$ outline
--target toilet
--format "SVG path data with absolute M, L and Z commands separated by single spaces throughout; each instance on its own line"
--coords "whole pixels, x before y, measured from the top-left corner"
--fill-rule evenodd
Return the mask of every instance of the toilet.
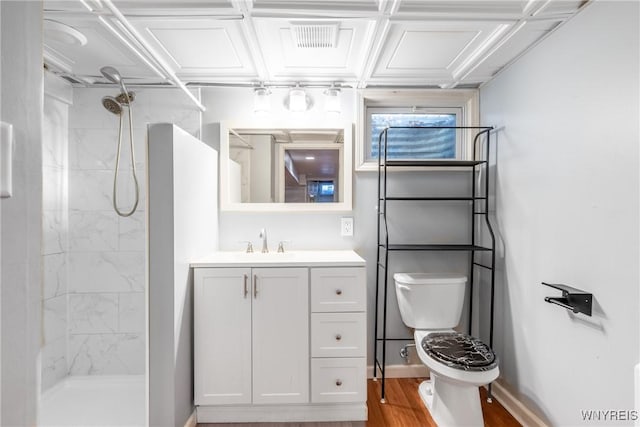
M 415 329 L 414 338 L 418 355 L 422 362 L 430 369 L 430 379 L 420 383 L 419 393 L 437 426 L 484 426 L 478 387 L 494 381 L 499 375 L 498 359 L 492 350 L 480 340 L 453 330 L 459 323 L 463 308 L 467 277 L 461 274 L 396 273 L 394 277 L 397 298 L 402 320 L 407 326 Z

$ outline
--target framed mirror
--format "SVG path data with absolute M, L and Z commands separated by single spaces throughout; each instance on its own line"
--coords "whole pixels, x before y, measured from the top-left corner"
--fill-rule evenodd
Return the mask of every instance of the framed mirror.
M 220 203 L 222 211 L 350 211 L 352 206 L 352 125 L 327 127 L 301 127 L 293 125 L 255 127 L 221 123 L 220 132 Z

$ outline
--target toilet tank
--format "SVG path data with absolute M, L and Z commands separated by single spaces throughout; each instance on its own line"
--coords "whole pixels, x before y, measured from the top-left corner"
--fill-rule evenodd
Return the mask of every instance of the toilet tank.
M 409 327 L 417 329 L 450 329 L 458 325 L 462 313 L 467 279 L 464 275 L 454 274 L 415 273 L 395 273 L 394 278 L 398 303 L 403 322 Z

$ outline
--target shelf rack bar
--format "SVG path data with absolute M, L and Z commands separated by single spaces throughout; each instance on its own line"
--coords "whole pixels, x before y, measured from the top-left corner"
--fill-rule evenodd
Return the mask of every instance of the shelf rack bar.
M 491 293 L 489 346 L 493 347 L 493 341 L 495 286 L 495 236 L 489 218 L 489 181 L 488 168 L 490 157 L 490 137 L 493 127 L 466 126 L 458 127 L 429 127 L 425 126 L 413 127 L 386 127 L 378 136 L 378 169 L 377 262 L 374 337 L 374 363 L 373 376 L 376 381 L 379 369 L 381 377 L 381 402 L 385 403 L 386 341 L 410 341 L 414 338 L 386 338 L 388 284 L 390 271 L 388 270 L 389 252 L 398 251 L 470 251 L 470 295 L 468 331 L 471 335 L 473 320 L 473 289 L 474 267 L 478 266 L 491 272 L 490 288 Z M 387 201 L 469 201 L 472 224 L 470 235 L 471 244 L 431 244 L 427 245 L 409 244 L 389 244 L 389 234 L 387 218 Z M 434 159 L 405 161 L 388 159 L 388 133 L 389 129 L 439 129 L 474 130 L 478 131 L 473 140 L 473 160 Z M 472 171 L 472 197 L 428 197 L 388 196 L 387 187 L 388 167 L 434 167 L 438 168 L 457 167 L 466 167 Z M 476 215 L 482 215 L 491 241 L 490 247 L 479 246 L 476 242 L 477 238 Z M 483 195 L 478 195 L 476 176 L 478 166 L 486 171 Z M 491 252 L 491 266 L 474 261 L 476 252 Z M 378 336 L 380 327 L 379 323 L 380 288 L 382 284 L 383 289 L 382 306 L 382 337 Z M 479 147 L 482 135 L 486 135 L 484 154 Z M 484 209 L 476 210 L 476 200 L 484 202 Z M 381 342 L 382 349 L 381 361 L 378 357 L 378 342 Z M 488 386 L 488 400 L 491 401 L 491 384 Z M 380 263 L 384 256 L 384 264 Z
M 492 267 L 484 265 L 485 264 L 482 264 L 474 262 L 473 265 L 487 269 L 491 270 L 492 268 Z
M 384 212 L 380 205 L 381 195 L 381 172 L 380 157 L 378 154 L 378 174 L 377 191 L 378 207 L 377 224 L 377 242 L 380 243 L 380 232 L 381 228 L 380 226 L 381 216 Z M 378 337 L 378 317 L 379 295 L 380 269 L 376 267 L 376 278 L 375 301 L 374 337 Z M 378 361 L 377 350 L 377 340 L 374 340 L 374 352 L 373 357 L 374 361 L 373 372 L 373 377 L 374 381 L 377 380 Z M 380 261 L 381 249 L 378 244 L 377 251 L 377 257 L 376 262 L 379 266 L 381 263 Z M 378 139 L 378 147 L 381 147 L 382 136 L 382 132 Z M 385 276 L 386 274 L 386 266 L 385 268 Z
M 485 202 L 485 210 L 486 214 L 484 216 L 486 226 L 489 232 L 492 246 L 491 257 L 491 268 L 490 291 L 490 320 L 489 335 L 490 333 L 489 344 L 490 348 L 493 348 L 494 340 L 494 327 L 495 293 L 495 266 L 496 262 L 495 243 L 495 234 L 488 215 L 489 209 L 489 201 L 488 198 Z M 490 184 L 489 168 L 490 154 L 490 131 L 487 131 L 487 140 L 485 148 L 486 151 L 485 156 L 487 162 L 486 167 L 487 172 L 485 178 L 485 195 L 489 198 Z M 487 393 L 487 401 L 491 402 L 492 398 L 492 384 L 489 382 Z
M 391 201 L 467 201 L 471 202 L 475 200 L 485 200 L 485 197 L 475 197 L 477 198 L 471 197 L 419 197 L 397 196 L 393 196 L 391 197 L 387 197 L 386 200 Z
M 484 247 L 472 244 L 398 244 L 389 244 L 391 245 L 380 244 L 380 247 L 384 248 L 389 251 L 475 251 L 490 251 L 493 249 L 486 247 Z
M 468 334 L 472 336 L 473 312 L 473 299 L 474 277 L 474 271 L 472 263 L 469 272 L 469 304 L 468 327 Z M 470 216 L 471 220 L 470 239 L 471 243 L 474 247 L 476 245 L 475 239 L 476 233 L 475 229 L 476 223 L 474 215 L 475 207 L 475 201 L 470 205 Z M 471 185 L 472 191 L 472 196 L 475 200 L 477 188 L 476 185 L 476 169 L 474 165 L 471 175 L 472 181 Z M 474 139 L 474 144 L 473 159 L 476 160 L 475 144 L 480 133 L 478 133 Z M 470 262 L 473 263 L 475 256 L 475 252 L 470 253 Z

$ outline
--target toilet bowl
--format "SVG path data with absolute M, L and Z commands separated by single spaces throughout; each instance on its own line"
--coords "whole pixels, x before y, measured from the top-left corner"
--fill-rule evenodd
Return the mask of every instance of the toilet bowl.
M 415 329 L 414 338 L 419 359 L 430 369 L 430 378 L 419 385 L 418 391 L 425 405 L 438 426 L 484 426 L 478 387 L 494 381 L 499 375 L 498 359 L 490 348 L 477 339 L 452 330 L 459 322 L 463 307 L 466 284 L 466 276 L 451 274 L 396 273 L 394 277 L 398 302 L 402 319 L 406 325 Z

